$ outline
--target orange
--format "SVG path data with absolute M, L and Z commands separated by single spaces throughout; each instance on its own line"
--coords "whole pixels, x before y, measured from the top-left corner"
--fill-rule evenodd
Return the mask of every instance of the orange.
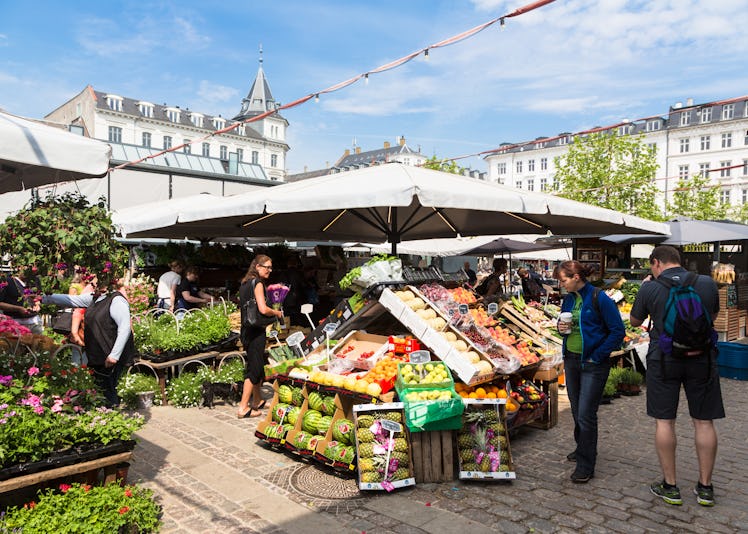
M 485 398 L 487 393 L 485 389 L 482 387 L 478 387 L 475 391 L 477 398 Z
M 467 393 L 463 391 L 459 391 L 458 393 L 461 397 L 466 398 L 468 398 L 468 393 Z
M 487 393 L 486 397 L 492 399 L 493 399 L 497 398 L 496 393 L 495 394 L 492 390 L 491 392 Z
M 497 398 L 507 398 L 508 395 L 505 389 L 499 389 L 496 394 L 497 396 Z
M 475 391 L 468 394 L 468 398 L 474 399 L 478 398 L 477 393 Z

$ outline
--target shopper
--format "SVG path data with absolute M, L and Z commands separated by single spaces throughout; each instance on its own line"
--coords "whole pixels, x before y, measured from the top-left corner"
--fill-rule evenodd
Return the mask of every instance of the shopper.
M 118 406 L 117 385 L 125 367 L 131 364 L 135 353 L 133 334 L 131 328 L 130 308 L 127 299 L 117 290 L 111 275 L 111 267 L 106 267 L 103 272 L 98 273 L 95 279 L 95 292 L 78 295 L 59 294 L 47 295 L 42 298 L 42 303 L 66 307 L 86 308 L 84 331 L 85 354 L 88 360 L 88 366 L 93 369 L 96 385 L 103 394 L 108 407 Z
M 174 312 L 178 296 L 177 289 L 182 280 L 182 276 L 185 266 L 181 260 L 174 260 L 169 263 L 170 270 L 162 274 L 159 278 L 157 288 L 157 308 L 167 310 Z
M 38 302 L 29 302 L 27 295 L 31 290 L 29 281 L 20 274 L 13 276 L 6 276 L 0 283 L 0 313 L 3 313 L 19 324 L 27 328 L 34 334 L 43 334 L 43 328 L 39 314 L 39 309 Z M 39 287 L 38 280 L 35 286 Z
M 539 301 L 543 294 L 542 281 L 541 277 L 536 273 L 529 270 L 526 268 L 522 267 L 517 270 L 522 286 L 522 290 L 524 299 L 530 301 L 532 300 Z
M 184 276 L 177 287 L 177 309 L 183 309 L 188 310 L 199 307 L 202 305 L 211 303 L 214 300 L 212 296 L 202 291 L 198 285 L 199 277 L 199 269 L 195 266 L 188 266 L 184 272 Z
M 625 329 L 616 305 L 604 292 L 592 286 L 586 278 L 594 271 L 575 260 L 562 262 L 556 272 L 560 286 L 568 292 L 562 303 L 561 311 L 571 313 L 571 326 L 566 330 L 559 322 L 559 329 L 563 334 L 563 348 L 566 388 L 572 411 L 576 449 L 567 456 L 568 461 L 576 461 L 576 467 L 570 478 L 574 483 L 587 483 L 594 475 L 597 457 L 598 425 L 598 409 L 610 369 L 610 354 L 620 348 L 625 335 Z
M 246 352 L 246 364 L 244 385 L 237 415 L 240 418 L 260 416 L 265 403 L 261 395 L 261 387 L 264 376 L 264 357 L 266 338 L 266 329 L 262 326 L 249 326 L 246 319 L 245 304 L 254 296 L 260 314 L 269 317 L 283 318 L 283 310 L 275 310 L 268 306 L 266 295 L 266 285 L 273 268 L 271 259 L 265 255 L 258 255 L 252 261 L 249 268 L 242 281 L 239 291 L 241 314 L 241 329 L 240 336 L 241 342 Z
M 506 259 L 502 258 L 496 258 L 493 262 L 493 272 L 480 283 L 476 288 L 476 292 L 486 300 L 494 300 L 505 293 L 508 273 L 508 264 Z
M 651 272 L 656 281 L 642 284 L 630 313 L 631 326 L 640 326 L 648 316 L 650 321 L 646 379 L 647 393 L 647 414 L 655 419 L 655 445 L 663 477 L 662 481 L 650 485 L 651 492 L 660 497 L 668 504 L 679 505 L 683 502 L 676 480 L 676 444 L 675 423 L 681 387 L 683 386 L 694 428 L 696 453 L 699 467 L 699 479 L 694 491 L 698 503 L 705 506 L 714 506 L 712 475 L 716 457 L 718 442 L 713 420 L 725 417 L 718 372 L 714 349 L 706 351 L 704 355 L 691 359 L 680 359 L 663 353 L 658 340 L 663 332 L 667 301 L 670 293 L 669 283 L 663 283 L 663 279 L 669 279 L 672 284 L 681 284 L 690 273 L 682 267 L 678 250 L 669 246 L 657 246 L 650 256 Z M 708 311 L 712 320 L 720 309 L 716 283 L 709 276 L 699 275 L 692 285 L 700 299 L 703 309 Z
M 477 276 L 476 272 L 472 269 L 469 260 L 464 263 L 464 271 L 467 277 L 467 283 L 472 287 L 474 287 L 477 281 Z

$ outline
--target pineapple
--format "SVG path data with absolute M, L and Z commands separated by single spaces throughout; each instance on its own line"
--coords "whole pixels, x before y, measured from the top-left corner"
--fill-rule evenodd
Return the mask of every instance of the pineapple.
M 366 472 L 375 471 L 374 465 L 373 458 L 361 458 L 358 462 L 358 468 L 362 473 Z
M 494 422 L 489 425 L 489 428 L 496 434 L 504 434 L 505 430 L 504 425 L 500 422 Z
M 405 468 L 399 468 L 392 474 L 391 479 L 393 481 L 402 480 L 408 478 L 409 478 L 410 474 L 409 469 Z
M 404 438 L 395 438 L 394 441 L 394 451 L 401 452 L 407 452 L 408 450 L 408 444 L 406 439 Z
M 400 452 L 396 451 L 391 453 L 390 458 L 398 460 L 398 467 L 407 467 L 409 464 L 409 457 L 407 452 Z
M 509 455 L 508 451 L 504 450 L 503 449 L 500 453 L 500 460 L 501 464 L 508 464 L 510 459 L 509 460 Z
M 476 463 L 473 460 L 472 462 L 468 462 L 463 464 L 462 469 L 465 471 L 478 471 L 478 467 Z
M 488 454 L 485 454 L 482 459 L 479 465 L 478 466 L 480 471 L 485 472 L 490 472 L 491 470 L 491 466 L 490 459 Z
M 383 481 L 383 477 L 382 474 L 375 471 L 369 471 L 361 473 L 361 482 L 368 483 L 378 483 Z
M 458 436 L 458 440 L 457 441 L 459 449 L 472 449 L 475 442 L 473 434 L 469 432 L 460 432 Z
M 361 459 L 373 457 L 373 443 L 359 443 L 359 447 L 358 452 Z
M 461 449 L 459 452 L 460 458 L 463 463 L 463 464 L 474 461 L 475 457 L 474 451 L 471 449 Z
M 374 434 L 367 428 L 358 428 L 356 432 L 357 434 L 357 438 L 359 443 L 370 443 L 374 441 Z
M 479 452 L 485 453 L 481 460 L 480 464 L 478 466 L 481 471 L 486 472 L 490 470 L 490 460 L 488 455 L 487 446 L 488 445 L 487 432 L 484 428 L 478 428 L 475 433 L 475 449 Z
M 372 415 L 362 415 L 357 417 L 358 428 L 368 428 L 372 426 L 375 420 Z
M 398 411 L 390 411 L 383 413 L 384 417 L 382 418 L 395 422 L 401 423 L 402 421 L 402 413 Z
M 470 410 L 472 411 L 465 412 L 463 416 L 463 422 L 466 424 L 473 424 L 475 423 L 480 425 L 484 423 L 485 417 L 485 410 Z
M 483 412 L 485 414 L 484 418 L 487 423 L 495 423 L 499 421 L 499 419 L 498 412 L 494 409 L 488 409 Z

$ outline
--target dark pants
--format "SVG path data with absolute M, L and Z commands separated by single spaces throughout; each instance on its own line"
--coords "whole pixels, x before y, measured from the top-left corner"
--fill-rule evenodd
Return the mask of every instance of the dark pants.
M 124 366 L 120 360 L 113 367 L 107 368 L 104 366 L 90 365 L 94 372 L 93 376 L 96 385 L 99 390 L 105 397 L 105 405 L 109 408 L 118 406 L 120 402 L 117 392 L 117 386 L 120 378 L 123 372 Z
M 597 454 L 598 428 L 598 410 L 610 369 L 610 361 L 597 364 L 585 361 L 583 367 L 579 354 L 567 352 L 564 358 L 565 383 L 574 421 L 574 436 L 576 444 L 576 456 L 577 472 L 584 474 L 594 474 Z

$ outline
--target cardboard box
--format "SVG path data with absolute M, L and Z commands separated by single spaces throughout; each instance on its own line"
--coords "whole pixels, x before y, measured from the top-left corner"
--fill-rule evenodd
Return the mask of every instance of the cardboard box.
M 509 430 L 506 418 L 505 405 L 505 399 L 463 399 L 466 412 L 478 410 L 496 410 L 499 423 L 503 426 L 504 430 L 503 435 L 505 439 L 506 447 L 497 449 L 498 453 L 505 452 L 508 457 L 504 470 L 491 471 L 469 470 L 465 470 L 459 448 L 457 450 L 459 473 L 458 478 L 464 479 L 512 480 L 516 478 L 511 452 L 509 437 Z M 499 470 L 502 465 L 499 455 Z

